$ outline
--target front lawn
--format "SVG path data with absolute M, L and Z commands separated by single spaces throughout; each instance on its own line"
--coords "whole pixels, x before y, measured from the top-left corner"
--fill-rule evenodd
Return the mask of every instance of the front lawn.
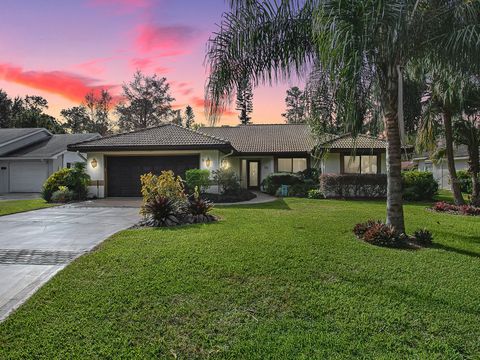
M 29 199 L 27 200 L 14 200 L 0 201 L 0 216 L 12 214 L 22 212 L 39 209 L 50 207 L 55 205 L 53 204 L 48 204 L 45 200 L 41 199 Z
M 425 226 L 434 233 L 436 247 L 417 251 L 397 250 L 375 247 L 354 239 L 351 229 L 357 221 L 384 217 L 385 202 L 292 199 L 266 204 L 218 208 L 215 212 L 224 219 L 217 223 L 176 228 L 128 230 L 117 234 L 101 245 L 98 250 L 77 260 L 61 272 L 0 326 L 0 359 L 44 358 L 227 358 L 234 359 L 415 358 L 476 358 L 480 351 L 480 218 L 433 213 L 425 210 L 425 204 L 410 204 L 405 207 L 408 231 Z

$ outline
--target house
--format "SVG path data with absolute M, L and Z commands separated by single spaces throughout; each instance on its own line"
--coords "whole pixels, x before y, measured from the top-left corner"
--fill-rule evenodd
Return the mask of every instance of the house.
M 360 134 L 355 140 L 349 133 L 339 136 L 328 136 L 321 142 L 316 142 L 307 125 L 279 124 L 257 125 L 246 125 L 231 127 L 202 127 L 196 131 L 171 124 L 163 124 L 158 126 L 127 133 L 119 134 L 82 142 L 68 147 L 69 151 L 78 151 L 87 154 L 87 170 L 92 179 L 90 194 L 98 197 L 111 196 L 140 196 L 140 175 L 150 172 L 159 173 L 163 170 L 172 170 L 182 177 L 186 170 L 193 168 L 207 169 L 213 171 L 221 167 L 231 167 L 238 175 L 244 188 L 258 189 L 265 177 L 274 172 L 288 172 L 293 173 L 313 167 L 319 168 L 323 173 L 386 173 L 386 141 Z M 314 156 L 315 148 L 327 151 L 326 155 L 319 159 Z
M 19 192 L 40 192 L 43 184 L 49 175 L 63 167 L 67 167 L 76 162 L 85 161 L 85 157 L 76 152 L 67 151 L 67 145 L 82 141 L 100 138 L 100 134 L 53 134 L 43 128 L 8 128 L 6 129 L 0 129 L 0 193 Z
M 441 189 L 451 189 L 448 167 L 446 157 L 443 157 L 437 160 L 433 160 L 431 154 L 427 152 L 415 155 L 412 161 L 420 171 L 427 171 L 431 172 L 438 183 Z M 458 146 L 454 146 L 454 156 L 455 168 L 457 171 L 462 170 L 469 170 L 469 156 L 467 146 L 463 145 Z M 444 148 L 444 141 L 439 141 L 439 149 Z

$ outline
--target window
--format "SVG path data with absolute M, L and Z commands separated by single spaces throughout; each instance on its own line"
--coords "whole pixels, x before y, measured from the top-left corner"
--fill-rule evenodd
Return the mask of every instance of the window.
M 306 170 L 307 168 L 307 159 L 305 158 L 278 158 L 277 167 L 278 172 L 283 172 L 294 173 Z
M 72 163 L 68 162 L 67 162 L 66 166 L 67 168 L 71 168 L 72 167 Z
M 343 157 L 344 161 L 343 168 L 344 166 L 344 173 L 357 174 L 355 173 L 370 174 L 375 174 L 378 172 L 377 157 L 376 155 L 368 155 L 348 156 L 346 155 Z

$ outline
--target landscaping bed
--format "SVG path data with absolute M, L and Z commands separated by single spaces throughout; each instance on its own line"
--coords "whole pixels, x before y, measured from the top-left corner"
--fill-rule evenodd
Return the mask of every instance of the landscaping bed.
M 227 194 L 229 193 L 223 194 L 208 193 L 202 194 L 202 197 L 207 200 L 211 201 L 214 203 L 231 203 L 247 201 L 251 200 L 257 197 L 254 193 L 245 189 L 241 189 L 235 193 Z

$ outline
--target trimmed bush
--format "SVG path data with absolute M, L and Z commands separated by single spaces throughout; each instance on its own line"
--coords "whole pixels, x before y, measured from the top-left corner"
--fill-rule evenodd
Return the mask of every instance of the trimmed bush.
M 262 187 L 263 191 L 271 195 L 276 195 L 277 191 L 281 185 L 290 185 L 290 186 L 302 183 L 302 178 L 299 174 L 279 173 L 272 173 L 265 178 L 262 183 Z
M 322 174 L 320 177 L 320 190 L 326 198 L 382 198 L 386 197 L 387 187 L 387 178 L 385 174 Z
M 54 192 L 53 193 L 51 197 L 51 202 L 58 203 L 67 203 L 73 200 L 75 196 L 74 192 L 68 189 L 68 187 L 64 186 L 60 186 L 58 190 Z
M 189 192 L 193 192 L 197 186 L 200 192 L 204 193 L 210 185 L 210 171 L 205 169 L 206 170 L 200 169 L 191 169 L 186 171 L 185 176 L 185 181 Z
M 67 187 L 72 193 L 72 198 L 69 200 L 83 200 L 87 198 L 88 192 L 88 186 L 90 182 L 90 177 L 86 172 L 86 163 L 75 163 L 72 168 L 65 168 L 61 169 L 49 176 L 43 185 L 41 193 L 43 199 L 49 202 L 52 200 L 52 195 L 62 187 Z
M 403 194 L 403 199 L 411 201 L 420 201 L 424 200 L 428 201 L 433 200 L 434 196 L 438 193 L 438 183 L 434 178 L 432 172 L 418 171 L 406 171 L 402 172 Z
M 310 199 L 320 199 L 324 198 L 324 194 L 318 189 L 312 189 L 308 191 L 307 197 Z
M 460 170 L 458 171 L 457 172 L 457 177 L 459 181 L 461 192 L 471 194 L 472 192 L 472 180 L 470 172 L 466 170 Z
M 308 179 L 303 182 L 298 184 L 291 185 L 288 190 L 288 196 L 297 197 L 307 197 L 308 194 L 310 190 L 312 190 L 317 189 L 318 185 L 318 184 L 314 183 L 314 181 L 310 179 Z
M 320 171 L 318 169 L 314 168 L 308 168 L 298 173 L 303 180 L 311 180 L 315 183 L 318 184 L 319 182 Z
M 234 194 L 240 191 L 241 187 L 239 178 L 233 170 L 229 168 L 227 169 L 221 168 L 213 172 L 214 177 L 214 181 L 221 189 L 221 194 Z

